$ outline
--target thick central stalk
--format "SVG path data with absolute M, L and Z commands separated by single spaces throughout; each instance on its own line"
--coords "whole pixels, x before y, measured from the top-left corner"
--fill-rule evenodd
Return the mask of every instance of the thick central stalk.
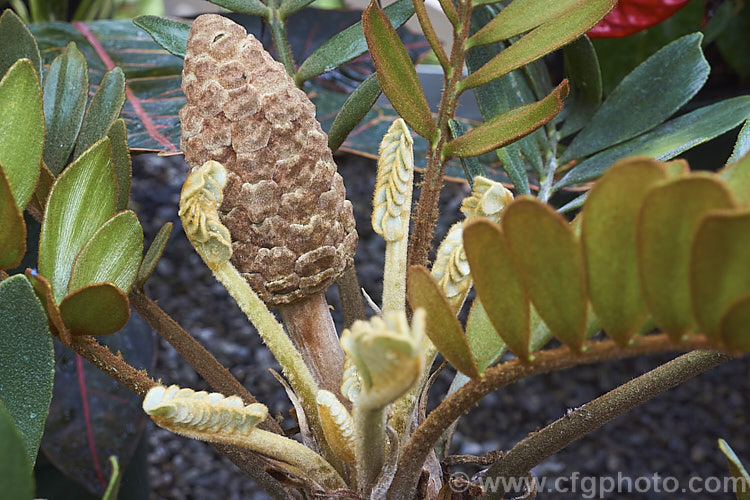
M 341 347 L 324 293 L 322 291 L 305 297 L 290 304 L 278 306 L 288 334 L 305 361 L 319 387 L 330 391 L 342 400 L 340 389 L 342 379 L 344 360 L 344 353 Z

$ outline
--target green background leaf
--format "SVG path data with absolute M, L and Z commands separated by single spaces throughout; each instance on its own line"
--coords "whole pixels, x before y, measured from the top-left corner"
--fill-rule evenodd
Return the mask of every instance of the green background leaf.
M 341 146 L 346 139 L 347 135 L 357 126 L 371 109 L 382 92 L 376 74 L 372 74 L 358 86 L 356 90 L 347 98 L 330 127 L 328 134 L 328 144 L 330 149 L 334 152 Z
M 134 18 L 133 23 L 147 32 L 151 35 L 155 42 L 172 54 L 176 56 L 184 59 L 187 46 L 187 40 L 191 25 L 187 23 L 173 20 L 157 16 L 146 15 Z
M 708 78 L 710 69 L 701 49 L 702 34 L 694 34 L 680 38 L 660 50 L 623 79 L 586 125 L 575 137 L 560 159 L 560 163 L 586 156 L 639 135 L 660 124 L 678 110 L 702 88 Z
M 750 112 L 750 96 L 740 96 L 703 107 L 669 121 L 640 136 L 605 150 L 583 161 L 568 172 L 556 185 L 555 189 L 595 179 L 618 160 L 630 156 L 646 156 L 659 160 L 670 159 L 737 126 L 745 120 Z
M 584 36 L 563 47 L 565 74 L 569 81 L 571 89 L 571 94 L 566 100 L 564 110 L 558 118 L 564 120 L 563 125 L 559 131 L 560 137 L 566 137 L 584 127 L 596 112 L 602 102 L 602 83 L 599 62 L 594 48 L 588 37 Z
M 718 174 L 721 179 L 724 180 L 734 196 L 740 204 L 745 207 L 750 206 L 750 154 L 743 157 L 736 162 L 726 166 Z
M 13 418 L 24 439 L 24 453 L 30 465 L 35 462 L 41 438 L 43 433 L 52 396 L 54 373 L 54 352 L 52 338 L 47 325 L 47 317 L 28 280 L 22 275 L 16 275 L 0 283 L 0 400 Z M 4 439 L 2 449 L 8 445 Z M 3 495 L 6 499 L 7 491 L 3 489 Z M 7 472 L 3 471 L 0 476 Z
M 173 223 L 167 222 L 162 226 L 149 247 L 139 267 L 136 280 L 136 286 L 141 289 L 155 269 L 163 253 L 172 231 Z
M 750 500 L 750 476 L 740 460 L 726 441 L 722 439 L 718 440 L 720 449 L 727 459 L 729 468 L 731 473 L 734 478 L 742 478 L 744 481 L 744 491 L 740 491 L 743 486 L 742 482 L 738 484 L 737 500 Z

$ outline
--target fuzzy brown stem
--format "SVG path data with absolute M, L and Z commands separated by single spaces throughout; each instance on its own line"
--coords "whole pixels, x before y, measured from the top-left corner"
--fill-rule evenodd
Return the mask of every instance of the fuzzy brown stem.
M 436 144 L 431 144 L 427 156 L 427 167 L 425 171 L 409 249 L 409 265 L 419 265 L 428 266 L 428 255 L 431 248 L 434 231 L 438 216 L 438 201 L 443 182 L 445 160 L 442 156 L 443 145 L 451 136 L 449 124 L 454 115 L 458 100 L 457 86 L 461 79 L 465 55 L 464 44 L 469 34 L 471 14 L 471 1 L 466 1 L 459 4 L 459 17 L 462 23 L 460 28 L 454 32 L 454 38 L 451 52 L 449 70 L 445 72 L 444 87 L 438 114 L 438 127 L 441 131 L 440 136 Z
M 673 343 L 665 333 L 638 338 L 633 346 L 622 348 L 612 340 L 588 342 L 584 344 L 585 352 L 577 354 L 565 346 L 535 353 L 536 358 L 533 363 L 523 363 L 517 358 L 494 366 L 486 370 L 481 379 L 473 379 L 453 394 L 447 397 L 430 413 L 422 424 L 417 428 L 408 444 L 402 451 L 397 473 L 392 484 L 388 497 L 394 499 L 411 498 L 422 466 L 429 452 L 447 427 L 489 393 L 526 377 L 605 360 L 671 351 L 682 352 L 697 349 L 707 349 L 714 348 L 703 335 L 694 335 L 689 341 L 682 343 Z
M 192 336 L 186 331 L 152 300 L 141 291 L 136 290 L 129 294 L 130 303 L 139 315 L 187 361 L 196 371 L 216 391 L 228 396 L 237 395 L 247 404 L 258 402 L 251 393 L 208 351 Z M 284 432 L 274 419 L 267 419 L 258 426 L 263 429 L 280 434 Z
M 355 321 L 366 319 L 364 306 L 355 267 L 351 266 L 345 270 L 336 282 L 338 287 L 344 321 L 344 327 L 349 328 Z
M 295 346 L 302 356 L 319 387 L 328 390 L 344 401 L 340 392 L 343 370 L 344 356 L 324 292 L 320 291 L 289 304 L 278 306 L 288 334 Z
M 70 347 L 93 365 L 139 396 L 144 397 L 151 388 L 157 385 L 157 382 L 150 378 L 144 370 L 138 370 L 113 353 L 105 346 L 99 343 L 92 337 L 87 336 L 83 337 L 73 337 Z M 225 445 L 215 445 L 214 447 L 228 458 L 274 498 L 285 499 L 289 498 L 282 485 L 265 471 L 264 462 L 257 456 L 236 447 Z
M 506 492 L 503 486 L 514 478 L 522 478 L 535 466 L 545 459 L 576 440 L 604 425 L 616 417 L 695 376 L 699 375 L 730 359 L 727 355 L 713 351 L 695 351 L 683 355 L 648 372 L 624 384 L 575 410 L 572 414 L 563 417 L 539 431 L 533 433 L 518 443 L 502 458 L 489 468 L 485 477 L 499 486 L 495 491 L 487 491 L 484 498 L 500 500 Z
M 9 276 L 4 270 L 0 270 L 0 282 L 8 278 L 9 278 Z

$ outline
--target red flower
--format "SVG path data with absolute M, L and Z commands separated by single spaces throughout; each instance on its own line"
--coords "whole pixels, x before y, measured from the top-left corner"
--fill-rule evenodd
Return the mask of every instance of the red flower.
M 587 33 L 590 38 L 617 38 L 631 35 L 655 25 L 667 19 L 688 3 L 689 0 L 620 0 L 617 5 L 603 20 Z

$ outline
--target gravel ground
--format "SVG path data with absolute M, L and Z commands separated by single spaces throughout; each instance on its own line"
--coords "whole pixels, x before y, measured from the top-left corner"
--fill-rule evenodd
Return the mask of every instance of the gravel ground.
M 652 482 L 654 473 L 677 478 L 683 488 L 692 476 L 723 478 L 727 473 L 726 463 L 716 444 L 717 438 L 724 437 L 746 464 L 750 464 L 750 399 L 750 359 L 749 355 L 719 367 L 655 399 L 571 445 L 533 469 L 536 476 L 551 480 L 578 472 L 581 476 L 647 478 Z M 180 188 L 187 171 L 180 157 L 164 158 L 143 155 L 134 161 L 133 198 L 149 243 L 160 226 L 167 221 L 175 221 L 175 229 L 164 256 L 147 288 L 149 295 L 216 356 L 273 413 L 288 414 L 289 403 L 283 390 L 268 371 L 269 367 L 279 368 L 234 302 L 208 272 L 183 235 L 176 213 Z M 507 449 L 531 431 L 563 416 L 568 408 L 574 408 L 670 359 L 668 355 L 608 362 L 530 378 L 488 396 L 460 422 L 453 444 L 453 453 L 482 454 L 490 450 Z M 206 444 L 182 438 L 150 425 L 149 430 L 152 499 L 245 499 L 266 498 L 238 469 Z M 380 296 L 384 245 L 380 237 L 374 237 L 369 224 L 370 197 L 374 182 L 374 162 L 346 155 L 337 159 L 355 209 L 361 241 L 356 257 L 361 284 L 375 300 Z M 209 388 L 169 345 L 160 340 L 158 361 L 154 376 L 166 382 L 199 389 Z M 724 493 L 650 493 L 592 494 L 586 481 L 577 483 L 577 493 L 540 492 L 539 499 L 602 498 L 658 498 L 730 499 L 734 496 Z M 436 234 L 444 236 L 467 188 L 461 185 L 449 185 L 443 194 L 443 218 Z M 432 392 L 438 400 L 449 384 L 452 374 L 446 369 Z M 340 309 L 334 286 L 329 292 L 329 303 Z M 634 484 L 644 486 L 646 479 Z

